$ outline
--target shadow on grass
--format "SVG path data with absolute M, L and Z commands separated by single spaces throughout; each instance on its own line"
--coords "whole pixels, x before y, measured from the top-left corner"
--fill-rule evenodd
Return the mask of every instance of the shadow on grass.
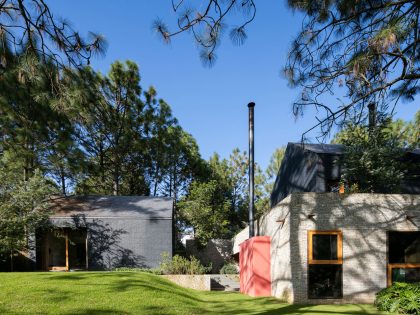
M 175 285 L 167 280 L 147 273 L 129 272 L 112 272 L 104 273 L 85 272 L 81 273 L 72 273 L 50 274 L 49 280 L 64 280 L 71 281 L 76 280 L 78 281 L 77 286 L 81 286 L 85 285 L 90 287 L 93 283 L 97 286 L 103 286 L 106 288 L 100 289 L 113 293 L 121 292 L 143 288 L 146 290 L 153 291 L 157 294 L 164 293 L 170 295 L 175 295 L 178 297 L 182 297 L 189 300 L 193 300 L 197 302 L 201 302 L 201 300 L 195 297 L 196 291 L 183 288 Z M 96 283 L 94 278 L 101 280 L 106 277 L 111 278 L 111 281 L 104 283 Z M 137 277 L 141 273 L 141 278 Z M 86 282 L 80 281 L 85 280 Z
M 337 307 L 332 305 L 328 305 L 335 310 L 326 310 L 324 306 L 322 309 L 316 310 L 316 306 L 300 305 L 289 305 L 287 306 L 281 307 L 277 309 L 265 311 L 258 313 L 259 314 L 271 315 L 278 314 L 337 314 L 362 315 L 371 314 L 375 314 L 366 309 L 362 307 L 358 306 L 359 310 L 346 310 L 345 307 L 347 306 L 341 306 L 344 310 L 340 310 L 340 306 Z
M 48 286 L 43 290 L 45 299 L 54 303 L 59 303 L 63 300 L 67 300 L 71 309 L 64 308 L 62 314 L 118 314 L 235 314 L 338 314 L 360 315 L 365 314 L 377 314 L 371 307 L 360 305 L 294 305 L 286 304 L 274 298 L 253 298 L 234 292 L 214 292 L 196 291 L 177 286 L 167 280 L 157 276 L 145 273 L 122 272 L 108 273 L 82 272 L 84 273 L 42 274 L 42 278 Z M 77 304 L 78 300 L 83 299 L 83 292 L 92 292 L 91 290 L 97 291 L 100 302 L 83 307 Z M 60 282 L 60 288 L 56 290 L 48 288 L 49 281 L 56 283 Z M 149 300 L 145 300 L 144 291 L 148 294 Z M 106 305 L 108 297 L 113 305 Z M 96 299 L 95 295 L 90 294 L 90 298 Z
M 60 314 L 67 315 L 76 315 L 74 314 L 83 315 L 95 315 L 106 314 L 121 315 L 125 315 L 129 314 L 127 312 L 119 311 L 118 311 L 114 309 L 83 309 L 79 310 L 75 309 L 70 312 L 65 312 Z

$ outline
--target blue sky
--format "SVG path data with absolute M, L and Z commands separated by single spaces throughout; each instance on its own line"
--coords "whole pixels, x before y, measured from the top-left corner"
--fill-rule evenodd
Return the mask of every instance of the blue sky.
M 144 89 L 151 85 L 155 86 L 159 97 L 168 102 L 183 128 L 195 137 L 199 145 L 202 156 L 206 159 L 216 151 L 223 157 L 227 157 L 236 146 L 245 151 L 248 147 L 247 102 L 252 101 L 256 102 L 255 115 L 255 147 L 256 161 L 265 168 L 274 150 L 290 141 L 299 141 L 302 133 L 316 123 L 314 116 L 310 111 L 296 121 L 293 116 L 291 105 L 300 91 L 288 88 L 286 80 L 279 75 L 286 60 L 291 41 L 300 29 L 302 16 L 288 9 L 285 1 L 271 0 L 257 1 L 257 15 L 255 21 L 247 28 L 248 39 L 242 47 L 233 46 L 226 35 L 221 46 L 217 51 L 218 57 L 216 65 L 211 70 L 202 66 L 196 46 L 187 33 L 173 39 L 170 45 L 165 45 L 152 30 L 152 23 L 158 17 L 171 25 L 176 21 L 176 15 L 172 12 L 170 0 L 138 1 L 130 0 L 109 1 L 87 0 L 55 0 L 48 2 L 55 15 L 68 19 L 81 34 L 91 31 L 103 34 L 107 39 L 109 46 L 105 57 L 93 60 L 92 65 L 96 70 L 107 72 L 111 63 L 116 60 L 132 60 L 138 63 Z M 419 106 L 415 103 L 399 104 L 396 117 L 410 120 Z

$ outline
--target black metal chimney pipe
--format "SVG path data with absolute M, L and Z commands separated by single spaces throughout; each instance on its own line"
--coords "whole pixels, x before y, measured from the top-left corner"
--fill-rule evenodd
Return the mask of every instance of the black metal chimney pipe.
M 249 111 L 249 238 L 252 238 L 254 235 L 254 111 L 255 103 L 251 101 L 248 105 Z

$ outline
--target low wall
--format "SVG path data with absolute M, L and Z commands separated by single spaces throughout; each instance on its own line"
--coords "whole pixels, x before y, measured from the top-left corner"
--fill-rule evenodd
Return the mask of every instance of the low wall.
M 205 291 L 210 291 L 211 289 L 211 275 L 163 275 L 160 277 L 162 277 L 171 281 L 182 287 L 198 290 Z

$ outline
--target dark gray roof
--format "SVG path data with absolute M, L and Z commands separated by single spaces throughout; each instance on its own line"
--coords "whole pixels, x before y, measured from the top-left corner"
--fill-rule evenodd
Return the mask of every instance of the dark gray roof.
M 420 148 L 415 148 L 417 149 L 408 150 L 407 152 L 411 154 L 418 155 L 420 155 Z
M 61 217 L 69 217 L 79 215 L 83 215 L 87 217 L 132 217 L 148 219 L 157 219 L 161 218 L 168 219 L 172 219 L 173 202 L 172 198 L 160 197 L 132 196 L 68 196 L 66 197 L 55 197 L 51 202 L 52 218 Z
M 340 144 L 319 144 L 299 143 L 290 143 L 291 145 L 298 146 L 305 150 L 320 154 L 343 154 L 344 152 L 344 146 Z
M 320 154 L 335 154 L 339 155 L 344 153 L 344 145 L 338 144 L 326 144 L 318 143 L 320 144 L 304 143 L 288 143 L 292 145 L 300 147 L 305 150 Z M 417 149 L 406 149 L 405 152 L 409 154 L 416 155 L 420 155 L 420 148 L 415 148 Z

